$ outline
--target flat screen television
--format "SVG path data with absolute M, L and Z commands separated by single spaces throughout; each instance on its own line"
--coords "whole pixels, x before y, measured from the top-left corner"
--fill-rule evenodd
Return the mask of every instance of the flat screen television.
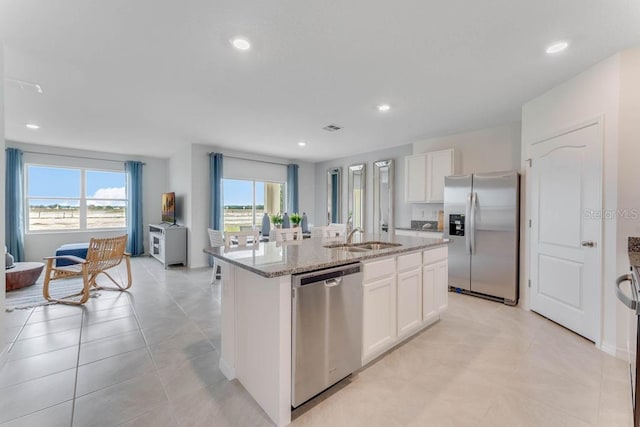
M 175 192 L 170 192 L 162 194 L 162 222 L 167 223 L 174 224 L 176 223 L 175 206 Z

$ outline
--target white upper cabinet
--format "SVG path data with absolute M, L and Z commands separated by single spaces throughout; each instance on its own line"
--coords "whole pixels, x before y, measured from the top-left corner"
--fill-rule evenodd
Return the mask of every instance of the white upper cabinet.
M 405 200 L 409 203 L 442 203 L 444 199 L 444 178 L 454 174 L 454 149 L 445 150 L 418 154 L 405 157 Z
M 419 154 L 417 155 L 407 156 L 405 162 L 406 162 L 405 173 L 405 198 L 407 202 L 425 202 L 427 195 L 426 175 L 427 173 L 427 163 L 426 154 Z

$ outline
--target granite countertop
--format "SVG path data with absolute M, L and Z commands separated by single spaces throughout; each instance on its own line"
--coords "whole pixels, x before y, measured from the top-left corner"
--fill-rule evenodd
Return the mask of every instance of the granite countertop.
M 326 248 L 325 245 L 337 245 L 345 242 L 347 238 L 343 237 L 328 240 L 319 238 L 314 238 L 281 243 L 269 242 L 247 247 L 225 249 L 224 247 L 216 248 L 206 247 L 204 252 L 222 260 L 267 278 L 300 273 L 352 263 L 374 258 L 388 256 L 447 245 L 448 240 L 433 238 L 419 238 L 400 236 L 393 236 L 383 239 L 380 235 L 369 234 L 361 235 L 354 235 L 353 243 L 357 243 L 373 241 L 378 242 L 382 241 L 401 244 L 391 248 L 361 252 L 351 252 L 334 248 Z
M 636 273 L 640 273 L 639 268 L 640 270 L 640 237 L 628 237 L 628 251 L 629 261 L 632 268 Z

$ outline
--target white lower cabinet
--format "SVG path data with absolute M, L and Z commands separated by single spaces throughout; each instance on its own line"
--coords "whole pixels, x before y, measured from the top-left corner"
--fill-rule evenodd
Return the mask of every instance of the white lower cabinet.
M 440 314 L 447 306 L 448 279 L 447 247 L 440 247 L 422 252 L 415 252 L 381 260 L 363 262 L 363 330 L 362 363 L 366 364 L 398 343 L 439 319 Z
M 436 307 L 435 297 L 436 291 L 436 266 L 433 264 L 423 267 L 422 282 L 423 287 L 422 294 L 422 317 L 424 323 L 430 322 L 438 316 L 438 311 Z
M 435 264 L 435 306 L 438 312 L 442 312 L 447 308 L 448 304 L 448 262 L 446 259 L 443 261 L 441 261 Z
M 419 264 L 418 267 L 408 271 L 398 273 L 397 282 L 397 329 L 398 337 L 403 337 L 410 334 L 421 326 L 422 322 L 422 272 Z
M 364 284 L 363 288 L 364 292 L 363 299 L 363 350 L 362 354 L 363 360 L 376 356 L 385 350 L 395 342 L 396 338 L 396 279 L 395 275 L 383 279 Z

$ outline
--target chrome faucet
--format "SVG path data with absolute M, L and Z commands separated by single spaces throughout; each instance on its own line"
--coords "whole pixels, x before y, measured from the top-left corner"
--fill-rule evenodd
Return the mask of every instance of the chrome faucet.
M 364 234 L 364 230 L 360 227 L 356 227 L 349 233 L 347 237 L 346 244 L 351 244 L 352 242 L 353 237 L 356 232 L 361 232 L 359 233 Z

